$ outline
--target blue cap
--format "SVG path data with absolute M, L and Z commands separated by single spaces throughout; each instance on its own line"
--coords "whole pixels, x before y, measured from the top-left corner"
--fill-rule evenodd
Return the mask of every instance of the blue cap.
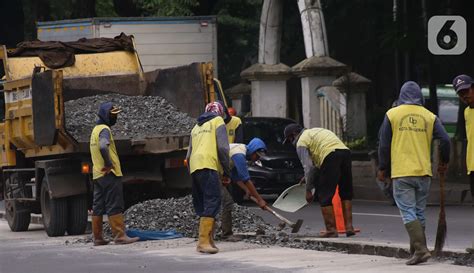
M 460 75 L 454 78 L 453 83 L 454 88 L 456 92 L 457 93 L 462 90 L 470 88 L 474 82 L 470 76 L 466 75 L 462 74 L 464 75 Z

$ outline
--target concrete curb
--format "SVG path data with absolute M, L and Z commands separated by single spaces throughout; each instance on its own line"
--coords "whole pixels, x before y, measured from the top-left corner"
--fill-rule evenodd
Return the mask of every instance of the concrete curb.
M 397 245 L 389 245 L 375 242 L 355 241 L 348 241 L 342 242 L 343 238 L 328 238 L 330 239 L 289 234 L 288 241 L 275 242 L 276 245 L 288 247 L 310 249 L 315 250 L 344 252 L 350 254 L 372 255 L 404 259 L 408 259 L 410 256 L 409 250 L 403 246 Z M 463 265 L 474 266 L 474 255 L 463 251 L 453 250 L 446 250 L 441 253 L 440 257 L 434 257 L 433 260 L 446 261 L 450 261 L 458 265 Z M 244 239 L 260 241 L 266 239 L 272 239 L 272 235 L 259 235 L 247 233 L 243 234 L 234 234 Z
M 308 236 L 309 235 L 301 235 L 291 234 L 287 237 L 292 241 L 281 241 L 282 244 L 275 242 L 275 245 L 279 245 L 287 247 L 298 248 L 302 248 L 316 250 L 321 250 L 343 252 L 350 254 L 372 255 L 405 259 L 410 258 L 409 250 L 403 246 L 397 245 L 388 245 L 376 242 L 354 241 L 342 241 L 344 238 L 332 238 L 328 239 Z M 440 257 L 434 258 L 435 259 L 443 261 L 452 261 L 455 263 L 453 264 L 474 266 L 474 255 L 466 252 L 453 250 L 446 250 L 442 252 Z M 237 233 L 233 234 L 243 239 L 253 240 L 272 239 L 272 235 L 257 235 L 254 233 Z M 42 224 L 42 215 L 32 214 L 31 217 L 31 223 L 36 224 Z M 0 219 L 5 219 L 5 212 L 0 210 Z M 86 233 L 90 233 L 90 220 L 87 229 Z

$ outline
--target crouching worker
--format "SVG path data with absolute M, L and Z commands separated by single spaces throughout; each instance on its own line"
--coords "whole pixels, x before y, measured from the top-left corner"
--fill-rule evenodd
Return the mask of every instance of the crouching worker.
M 220 181 L 219 176 L 223 174 L 223 183 L 228 183 L 230 170 L 229 165 L 229 146 L 225 124 L 223 119 L 224 111 L 221 105 L 215 101 L 207 105 L 203 114 L 198 118 L 198 122 L 191 131 L 191 139 L 186 159 L 192 178 L 192 187 L 193 203 L 196 214 L 200 217 L 199 234 L 199 238 L 197 248 L 198 252 L 213 254 L 219 252 L 213 241 L 215 226 L 215 218 L 219 211 L 221 203 Z
M 319 235 L 322 237 L 338 237 L 338 232 L 336 228 L 336 223 L 332 201 L 337 186 L 339 186 L 339 195 L 342 201 L 343 214 L 346 233 L 347 237 L 356 235 L 352 223 L 352 201 L 353 192 L 351 162 L 351 152 L 336 135 L 329 130 L 321 128 L 303 129 L 299 124 L 288 124 L 284 130 L 285 142 L 289 142 L 296 146 L 298 156 L 304 168 L 306 184 L 306 199 L 308 203 L 313 201 L 312 189 L 314 188 L 316 182 L 318 198 L 326 227 L 326 231 Z
M 138 241 L 138 237 L 131 238 L 126 235 L 123 214 L 122 214 L 124 207 L 122 181 L 121 182 L 122 173 L 119 159 L 111 132 L 110 127 L 116 123 L 117 117 L 121 110 L 114 106 L 111 102 L 101 103 L 99 111 L 97 124 L 93 129 L 90 140 L 90 149 L 93 166 L 93 178 L 94 182 L 93 199 L 93 208 L 92 225 L 94 245 L 105 245 L 110 242 L 104 240 L 102 232 L 103 220 L 103 215 L 107 214 L 114 238 L 115 244 L 129 244 Z
M 250 178 L 247 165 L 247 160 L 254 162 L 260 159 L 260 157 L 264 155 L 266 151 L 266 145 L 260 138 L 255 138 L 250 141 L 248 145 L 242 144 L 230 144 L 230 148 L 231 180 L 234 186 L 238 186 L 245 192 L 246 196 L 253 196 L 257 201 L 260 208 L 265 208 L 266 203 L 256 190 L 254 185 Z M 228 187 L 222 187 L 221 194 L 222 192 L 222 212 L 221 219 L 222 239 L 229 241 L 238 241 L 241 239 L 233 236 L 232 225 L 232 214 L 233 200 L 231 195 L 227 188 Z

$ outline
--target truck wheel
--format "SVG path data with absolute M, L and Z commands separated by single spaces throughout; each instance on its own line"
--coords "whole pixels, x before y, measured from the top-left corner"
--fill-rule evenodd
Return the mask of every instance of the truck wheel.
M 9 200 L 5 202 L 5 215 L 9 226 L 12 231 L 16 232 L 23 231 L 27 231 L 31 220 L 30 213 L 29 209 L 25 206 L 17 201 Z
M 88 218 L 88 204 L 87 195 L 83 194 L 82 195 L 72 196 L 67 198 L 68 213 L 67 214 L 68 219 L 67 226 L 67 231 L 68 235 L 75 235 L 84 234 L 87 226 Z
M 45 230 L 48 236 L 52 237 L 59 236 L 63 236 L 65 233 L 67 225 L 67 198 L 61 198 L 51 199 L 46 181 L 44 179 L 41 188 L 41 209 L 43 218 L 43 222 Z

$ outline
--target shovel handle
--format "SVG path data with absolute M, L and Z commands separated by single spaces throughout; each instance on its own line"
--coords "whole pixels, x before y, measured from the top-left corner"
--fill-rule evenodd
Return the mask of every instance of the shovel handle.
M 266 210 L 273 214 L 275 216 L 289 225 L 292 226 L 294 225 L 294 223 L 284 217 L 276 212 L 272 209 L 266 205 L 264 208 Z M 250 199 L 256 203 L 258 204 L 258 202 L 256 198 L 252 196 L 250 196 Z

